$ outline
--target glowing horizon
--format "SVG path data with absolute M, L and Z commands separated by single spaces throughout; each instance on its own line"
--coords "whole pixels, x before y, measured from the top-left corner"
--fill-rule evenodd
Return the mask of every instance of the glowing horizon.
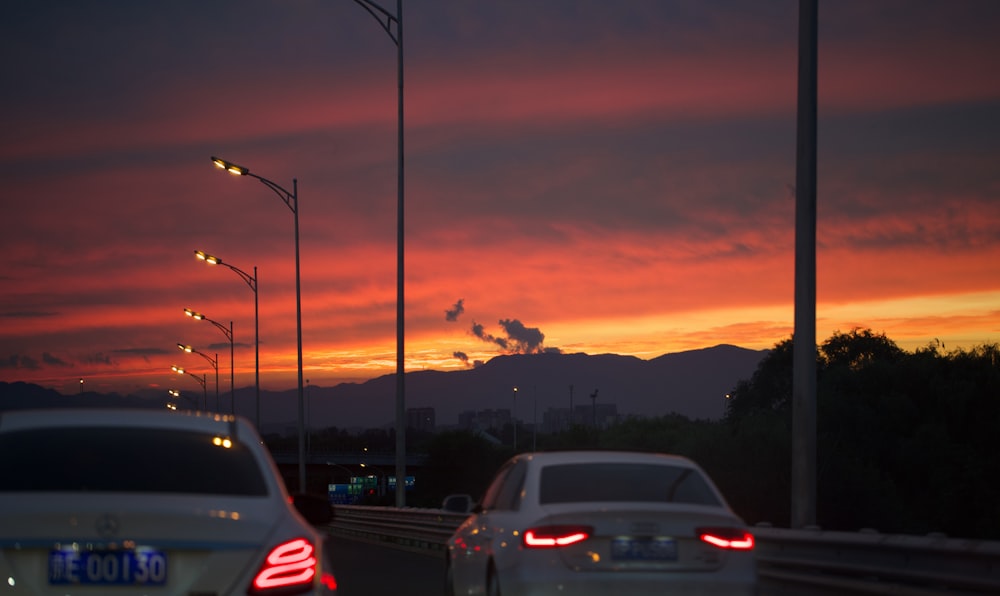
M 0 155 L 5 194 L 0 303 L 0 382 L 36 382 L 45 386 L 125 392 L 144 387 L 175 388 L 171 363 L 206 373 L 203 358 L 177 352 L 177 341 L 219 357 L 220 391 L 229 384 L 229 342 L 214 326 L 183 316 L 187 307 L 234 328 L 236 387 L 254 383 L 254 307 L 252 291 L 234 272 L 196 262 L 191 251 L 201 250 L 245 271 L 258 270 L 261 388 L 283 390 L 296 385 L 293 221 L 287 206 L 257 181 L 222 175 L 207 158 L 220 155 L 286 187 L 299 180 L 304 377 L 317 386 L 395 373 L 396 135 L 395 57 L 382 31 L 351 3 L 254 3 L 237 12 L 181 0 L 155 14 L 127 5 L 53 12 L 26 4 L 2 23 L 5 79 L 19 82 L 0 102 L 7 115 Z M 795 4 L 578 1 L 571 12 L 543 3 L 458 4 L 428 0 L 407 14 L 405 137 L 406 370 L 460 370 L 514 349 L 619 354 L 643 358 L 724 344 L 765 350 L 792 336 L 797 29 Z M 1000 78 L 987 76 L 1000 44 L 990 25 L 1000 19 L 1000 3 L 909 2 L 906 27 L 893 26 L 897 13 L 856 0 L 820 5 L 817 261 L 817 342 L 858 327 L 873 329 L 910 351 L 934 343 L 950 350 L 1000 342 L 1000 173 L 995 139 L 1000 135 Z M 225 69 L 236 54 L 253 74 Z

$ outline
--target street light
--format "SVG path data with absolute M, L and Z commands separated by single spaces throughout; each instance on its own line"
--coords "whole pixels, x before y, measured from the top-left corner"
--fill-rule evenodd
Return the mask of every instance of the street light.
M 181 375 L 186 374 L 190 376 L 200 383 L 203 388 L 205 409 L 206 411 L 208 410 L 207 403 L 207 377 L 204 375 L 200 377 L 193 373 L 188 372 L 184 369 L 175 365 L 170 368 L 176 373 Z
M 219 412 L 219 380 L 218 357 L 217 352 L 214 358 L 196 349 L 189 345 L 177 343 L 177 347 L 184 352 L 197 354 L 209 362 L 215 371 L 216 383 L 216 412 Z M 206 410 L 207 408 L 207 399 L 206 401 Z
M 255 379 L 256 401 L 256 416 L 255 420 L 258 432 L 260 430 L 260 394 L 259 371 L 259 319 L 258 296 L 258 278 L 257 267 L 254 266 L 252 275 L 228 263 L 223 262 L 220 258 L 208 254 L 200 250 L 194 250 L 195 257 L 211 265 L 222 265 L 228 268 L 238 275 L 249 287 L 253 293 L 254 297 L 255 321 Z M 187 308 L 184 313 L 189 314 Z
M 513 448 L 516 453 L 517 447 L 517 431 L 516 408 L 516 400 L 518 391 L 518 387 L 514 386 L 513 389 L 512 421 L 513 425 Z
M 248 168 L 227 161 L 213 156 L 211 161 L 218 167 L 238 176 L 249 176 L 256 179 L 277 194 L 292 212 L 294 217 L 295 261 L 296 295 L 297 347 L 298 369 L 298 416 L 299 438 L 299 490 L 304 493 L 306 489 L 305 468 L 304 409 L 302 332 L 301 311 L 300 259 L 299 238 L 299 213 L 297 191 L 297 179 L 293 179 L 293 188 L 292 193 L 272 181 L 250 172 Z
M 171 397 L 179 399 L 182 395 L 179 390 L 169 389 L 168 393 Z M 172 410 L 176 410 L 176 404 L 170 403 L 168 401 L 167 408 Z M 183 397 L 192 401 L 197 408 L 197 400 L 184 395 Z
M 397 356 L 396 381 L 396 478 L 405 478 L 405 434 L 406 424 L 405 399 L 404 311 L 404 89 L 402 0 L 397 0 L 395 16 L 371 0 L 353 0 L 378 21 L 397 48 L 398 120 L 397 209 Z M 403 482 L 397 482 L 396 491 L 396 507 L 405 506 L 405 487 Z
M 208 318 L 204 315 L 187 308 L 184 311 L 185 315 L 197 320 L 205 320 L 211 323 L 223 333 L 229 341 L 230 345 L 231 365 L 231 379 L 230 386 L 231 408 L 231 414 L 235 414 L 235 396 L 234 392 L 235 388 L 234 379 L 234 346 L 233 323 L 231 320 L 228 328 L 220 323 Z

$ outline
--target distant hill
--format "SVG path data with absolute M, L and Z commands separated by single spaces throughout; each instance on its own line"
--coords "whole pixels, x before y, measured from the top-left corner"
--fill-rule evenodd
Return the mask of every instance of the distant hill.
M 554 354 L 508 355 L 495 357 L 478 367 L 456 372 L 420 371 L 406 373 L 405 407 L 434 407 L 437 427 L 455 426 L 462 411 L 513 409 L 517 418 L 527 423 L 541 420 L 546 409 L 596 404 L 615 404 L 620 415 L 659 416 L 675 413 L 694 419 L 718 419 L 723 413 L 725 396 L 740 380 L 749 379 L 767 351 L 720 345 L 711 348 L 668 354 L 649 360 L 620 355 Z M 395 373 L 358 383 L 344 383 L 331 387 L 307 386 L 305 405 L 310 428 L 360 429 L 393 426 L 395 419 Z M 165 401 L 161 395 L 143 397 L 89 394 L 68 397 L 33 385 L 0 383 L 0 409 L 86 404 L 101 407 L 118 405 L 162 407 Z M 262 431 L 292 433 L 297 426 L 297 388 L 279 392 L 261 390 Z M 236 389 L 236 413 L 255 418 L 255 392 L 253 387 Z M 229 410 L 228 396 L 223 397 L 223 410 Z M 514 387 L 518 387 L 515 404 Z
M 649 360 L 620 355 L 554 354 L 508 355 L 494 357 L 481 366 L 461 371 L 419 371 L 406 373 L 405 404 L 407 408 L 434 407 L 438 427 L 456 425 L 461 411 L 514 408 L 517 418 L 525 422 L 540 421 L 547 408 L 569 408 L 572 388 L 572 406 L 592 405 L 591 395 L 597 390 L 597 404 L 614 404 L 621 415 L 658 416 L 675 413 L 694 419 L 718 419 L 723 414 L 725 395 L 741 380 L 750 378 L 767 350 L 751 350 L 729 345 L 720 345 L 711 348 L 668 354 Z M 395 373 L 360 383 L 346 383 L 331 387 L 309 386 L 306 392 L 307 419 L 311 428 L 368 428 L 393 426 L 395 418 Z M 294 428 L 297 418 L 297 390 L 276 393 L 262 391 L 261 408 L 265 429 L 268 421 L 286 421 L 281 430 Z M 237 411 L 253 417 L 254 390 L 251 386 L 237 391 Z M 515 405 L 514 390 L 515 385 L 518 389 Z
M 164 408 L 165 400 L 131 395 L 125 396 L 115 393 L 105 394 L 93 392 L 83 392 L 66 396 L 54 390 L 28 383 L 20 382 L 8 383 L 0 381 L 0 411 L 37 408 L 85 408 L 90 407 L 107 408 L 111 407 L 130 408 Z

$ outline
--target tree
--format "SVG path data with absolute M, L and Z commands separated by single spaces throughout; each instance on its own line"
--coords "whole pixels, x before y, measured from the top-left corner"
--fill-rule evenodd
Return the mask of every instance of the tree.
M 792 369 L 793 343 L 792 338 L 780 342 L 760 361 L 750 380 L 741 380 L 730 393 L 726 405 L 725 420 L 736 423 L 748 416 L 778 412 L 790 413 L 792 393 L 791 373 Z
M 493 445 L 485 438 L 469 431 L 448 431 L 439 433 L 427 441 L 425 466 L 420 479 L 415 485 L 411 503 L 416 506 L 439 507 L 444 497 L 450 494 L 469 494 L 475 499 L 480 498 L 502 463 L 513 454 L 508 449 Z

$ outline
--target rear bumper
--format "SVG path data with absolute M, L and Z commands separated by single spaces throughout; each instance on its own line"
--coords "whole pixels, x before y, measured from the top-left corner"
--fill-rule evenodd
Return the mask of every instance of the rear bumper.
M 505 573 L 499 572 L 501 593 L 505 596 L 661 596 L 674 593 L 689 595 L 722 596 L 755 596 L 758 592 L 756 577 L 726 577 L 716 573 L 664 573 L 572 572 L 550 572 L 543 575 L 522 573 L 514 568 Z

